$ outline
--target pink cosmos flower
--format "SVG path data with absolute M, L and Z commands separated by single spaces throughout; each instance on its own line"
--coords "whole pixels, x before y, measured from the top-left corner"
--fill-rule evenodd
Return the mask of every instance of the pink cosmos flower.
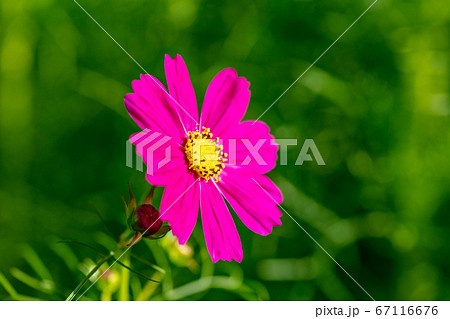
M 146 179 L 154 186 L 165 186 L 160 208 L 161 219 L 169 223 L 180 244 L 185 244 L 192 232 L 197 220 L 200 206 L 201 217 L 206 244 L 213 261 L 224 260 L 241 262 L 243 255 L 241 241 L 232 217 L 226 204 L 225 198 L 244 224 L 252 231 L 261 235 L 268 235 L 274 226 L 281 226 L 281 213 L 277 206 L 282 200 L 282 194 L 276 185 L 264 174 L 273 169 L 276 163 L 278 146 L 274 142 L 274 137 L 269 134 L 269 127 L 262 122 L 241 121 L 247 109 L 250 98 L 249 83 L 244 77 L 238 77 L 234 69 L 224 69 L 216 75 L 208 87 L 204 100 L 200 119 L 196 98 L 185 63 L 179 54 L 173 59 L 165 55 L 165 70 L 170 97 L 161 82 L 150 75 L 141 75 L 140 80 L 132 81 L 133 93 L 125 95 L 125 105 L 131 117 L 145 131 L 131 135 L 130 140 L 136 147 L 136 151 L 143 159 L 147 166 Z

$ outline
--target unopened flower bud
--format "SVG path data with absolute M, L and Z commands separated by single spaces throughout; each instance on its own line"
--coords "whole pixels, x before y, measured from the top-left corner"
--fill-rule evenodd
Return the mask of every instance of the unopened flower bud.
M 161 219 L 159 219 L 159 211 L 150 204 L 143 204 L 138 206 L 132 216 L 130 226 L 131 224 L 132 229 L 143 234 L 143 237 L 147 237 L 152 235 L 158 232 L 161 227 L 163 223 Z
M 171 229 L 168 224 L 159 219 L 160 215 L 159 211 L 152 205 L 154 189 L 153 185 L 148 194 L 141 205 L 136 207 L 136 201 L 129 186 L 130 198 L 128 205 L 122 195 L 125 205 L 128 227 L 135 232 L 134 237 L 130 240 L 130 233 L 124 233 L 122 238 L 119 240 L 126 246 L 134 245 L 144 237 L 148 239 L 159 239 L 165 236 Z

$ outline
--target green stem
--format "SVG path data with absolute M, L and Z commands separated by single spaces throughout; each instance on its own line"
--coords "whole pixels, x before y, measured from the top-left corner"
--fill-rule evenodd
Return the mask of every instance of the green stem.
M 93 268 L 71 293 L 66 299 L 66 301 L 72 301 L 87 281 L 97 272 L 100 267 L 110 259 L 121 249 L 127 246 L 127 242 L 129 241 L 129 237 L 134 233 L 129 230 L 128 230 L 121 234 L 117 248 L 113 251 L 110 251 L 110 254 L 106 256 L 101 260 L 97 263 L 97 265 Z
M 111 258 L 116 253 L 112 251 L 111 251 L 109 255 L 105 256 L 102 260 L 100 260 L 97 264 L 88 274 L 78 285 L 71 293 L 67 298 L 66 301 L 72 301 L 76 295 L 81 289 L 84 285 L 98 270 L 101 266 Z

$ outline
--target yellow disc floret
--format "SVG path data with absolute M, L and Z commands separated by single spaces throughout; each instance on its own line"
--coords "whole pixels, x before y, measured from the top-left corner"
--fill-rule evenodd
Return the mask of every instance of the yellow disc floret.
M 202 130 L 190 131 L 188 133 L 188 137 L 185 146 L 185 154 L 190 170 L 195 171 L 199 177 L 207 181 L 211 178 L 215 181 L 221 181 L 219 176 L 225 166 L 224 164 L 227 160 L 227 154 L 223 152 L 223 146 L 219 144 L 219 137 L 213 139 L 213 134 L 211 133 L 209 128 L 202 127 Z

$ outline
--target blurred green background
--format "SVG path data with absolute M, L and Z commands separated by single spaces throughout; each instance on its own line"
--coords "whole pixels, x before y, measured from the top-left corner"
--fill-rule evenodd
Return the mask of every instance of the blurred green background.
M 284 206 L 376 300 L 450 299 L 450 170 L 449 71 L 450 7 L 445 0 L 399 1 L 381 0 L 261 119 L 269 123 L 276 138 L 298 138 L 300 145 L 288 147 L 288 166 L 279 166 L 269 174 L 284 191 Z M 108 250 L 115 248 L 114 238 L 126 228 L 121 194 L 126 194 L 129 181 L 137 198 L 141 200 L 149 189 L 142 172 L 125 166 L 125 140 L 139 128 L 127 115 L 122 97 L 131 90 L 131 81 L 143 73 L 72 0 L 1 0 L 0 17 L 0 299 L 65 299 L 102 255 L 89 247 L 57 243 L 62 240 L 74 240 Z M 232 67 L 251 82 L 252 97 L 246 119 L 257 118 L 373 1 L 284 1 L 80 0 L 80 4 L 147 70 L 165 83 L 164 54 L 181 54 L 186 62 L 200 103 L 212 77 L 224 67 Z M 368 296 L 327 257 L 287 215 L 267 238 L 254 234 L 235 218 L 243 242 L 244 258 L 242 264 L 222 262 L 212 264 L 206 250 L 199 222 L 187 247 L 177 247 L 170 236 L 160 241 L 144 241 L 132 248 L 133 255 L 121 259 L 124 264 L 162 283 L 152 283 L 116 264 L 83 298 L 95 300 L 121 299 L 255 300 L 368 300 Z M 326 163 L 324 167 L 312 162 L 294 166 L 303 140 L 313 138 Z M 110 237 L 92 205 L 99 210 L 114 237 Z M 158 189 L 155 196 L 159 201 L 163 189 Z M 151 268 L 146 261 L 163 268 Z

